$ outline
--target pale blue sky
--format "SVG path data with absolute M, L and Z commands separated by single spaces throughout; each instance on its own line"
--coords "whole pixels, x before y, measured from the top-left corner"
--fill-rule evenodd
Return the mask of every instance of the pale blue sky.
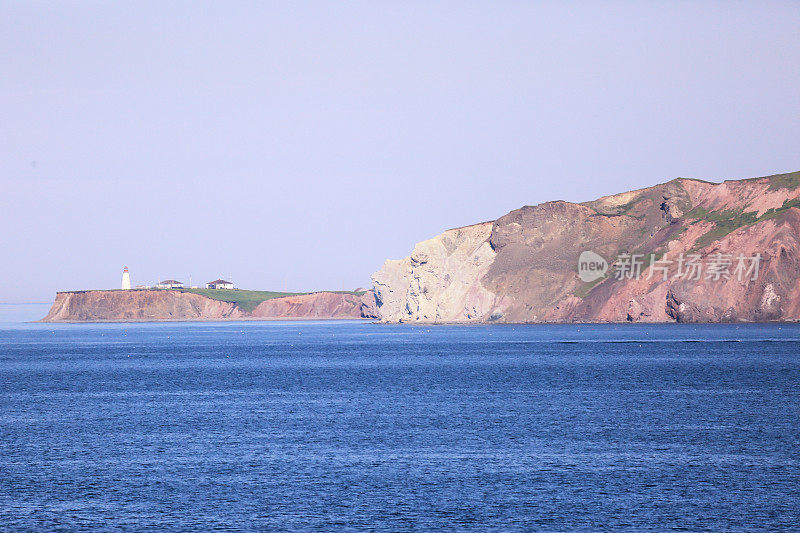
M 135 285 L 168 277 L 201 283 L 224 275 L 244 288 L 307 290 L 364 286 L 384 259 L 406 256 L 414 244 L 448 228 L 496 218 L 519 206 L 555 199 L 582 201 L 687 175 L 717 180 L 800 170 L 800 2 L 327 2 L 313 3 L 37 2 L 0 2 L 0 245 L 3 251 L 0 301 L 49 301 L 57 289 L 117 288 L 123 265 L 129 265 Z

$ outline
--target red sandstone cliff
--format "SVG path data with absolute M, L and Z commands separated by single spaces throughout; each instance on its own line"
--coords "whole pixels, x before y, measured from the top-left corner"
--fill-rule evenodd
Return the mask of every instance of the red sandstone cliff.
M 211 299 L 203 296 L 186 292 L 159 290 L 91 290 L 91 291 L 59 292 L 49 313 L 43 320 L 47 322 L 118 321 L 181 320 L 226 319 L 242 318 L 245 314 L 235 304 Z
M 362 318 L 362 300 L 361 296 L 348 293 L 323 292 L 269 299 L 261 303 L 252 311 L 252 317 L 265 318 L 320 318 L 324 319 L 333 318 Z
M 384 322 L 610 322 L 637 321 L 660 322 L 785 321 L 800 320 L 800 172 L 717 184 L 696 180 L 682 179 L 581 204 L 558 201 L 520 208 L 492 222 L 451 230 L 417 245 L 409 258 L 388 262 L 372 277 L 380 316 Z M 698 280 L 680 276 L 680 256 L 698 255 L 706 270 L 717 255 L 730 256 L 729 278 L 709 279 L 705 270 Z M 607 260 L 610 269 L 605 277 L 586 283 L 578 276 L 578 259 L 583 251 L 593 251 Z M 749 257 L 761 254 L 758 279 L 739 279 L 733 274 L 737 255 Z M 620 254 L 638 254 L 644 262 L 639 277 L 616 279 Z M 667 271 L 648 268 L 651 254 Z
M 248 313 L 234 303 L 216 300 L 188 292 L 165 290 L 93 290 L 85 291 L 59 292 L 48 314 L 42 321 L 47 322 L 79 322 L 189 320 L 283 319 L 375 318 L 374 297 L 370 291 L 361 296 L 350 293 L 321 292 L 266 300 L 257 306 L 252 313 Z

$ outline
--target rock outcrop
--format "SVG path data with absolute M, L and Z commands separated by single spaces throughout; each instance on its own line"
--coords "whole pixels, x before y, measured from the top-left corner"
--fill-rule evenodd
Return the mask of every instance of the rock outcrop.
M 417 245 L 408 258 L 387 262 L 372 278 L 381 321 L 388 322 L 710 322 L 800 320 L 800 172 L 717 184 L 691 179 L 678 179 L 649 188 L 610 196 L 581 204 L 558 201 L 520 208 L 492 222 L 451 230 Z M 604 258 L 611 267 L 604 277 L 586 283 L 578 275 L 578 257 L 589 250 Z M 719 277 L 703 270 L 697 279 L 685 274 L 688 259 L 703 265 L 730 262 Z M 735 273 L 739 262 L 757 255 L 760 259 L 756 278 Z
M 410 256 L 400 260 L 388 260 L 373 277 L 374 291 L 380 316 L 386 321 L 401 321 L 450 322 L 475 320 L 486 316 L 490 310 L 498 305 L 495 295 L 482 284 L 481 280 L 497 256 L 489 241 L 492 230 L 492 222 L 447 231 L 436 237 L 418 244 Z
M 347 318 L 362 318 L 362 300 L 361 296 L 349 293 L 321 292 L 266 300 L 258 305 L 252 312 L 252 316 L 258 318 L 293 318 L 316 319 Z
M 234 319 L 242 317 L 246 314 L 233 303 L 215 300 L 193 293 L 164 290 L 90 290 L 83 291 L 59 292 L 48 314 L 42 321 L 49 322 L 143 321 L 162 320 L 199 320 Z
M 133 321 L 163 321 L 167 320 L 184 321 L 196 320 L 201 321 L 258 319 L 320 319 L 343 318 L 376 318 L 374 296 L 370 290 L 362 295 L 350 293 L 321 292 L 275 298 L 263 301 L 249 313 L 233 302 L 217 300 L 198 294 L 173 290 L 91 290 L 81 291 L 59 292 L 48 314 L 42 322 L 110 322 Z

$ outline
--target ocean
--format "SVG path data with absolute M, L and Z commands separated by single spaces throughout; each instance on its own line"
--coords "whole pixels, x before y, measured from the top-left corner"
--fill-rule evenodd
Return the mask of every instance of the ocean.
M 800 325 L 630 325 L 416 326 L 333 321 L 54 325 L 7 323 L 0 326 L 0 530 L 74 530 L 187 531 L 191 530 L 570 531 L 708 530 L 713 531 L 798 530 L 800 519 Z

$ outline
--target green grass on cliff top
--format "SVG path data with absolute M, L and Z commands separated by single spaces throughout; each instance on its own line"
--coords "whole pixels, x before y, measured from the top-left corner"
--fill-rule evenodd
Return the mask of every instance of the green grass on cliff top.
M 251 312 L 262 302 L 267 300 L 281 297 L 298 295 L 304 293 L 299 293 L 268 291 L 258 291 L 235 289 L 215 289 L 200 288 L 196 289 L 170 289 L 197 294 L 211 299 L 235 303 L 238 307 L 247 312 Z
M 261 291 L 236 289 L 178 288 L 176 289 L 163 289 L 197 294 L 211 299 L 234 303 L 244 311 L 251 313 L 258 305 L 264 301 L 276 298 L 301 295 L 311 293 L 295 292 Z M 362 295 L 364 292 L 344 291 L 326 291 L 331 292 L 349 294 Z
M 714 223 L 714 227 L 705 234 L 698 238 L 690 251 L 694 252 L 726 236 L 741 227 L 750 226 L 769 219 L 775 218 L 790 209 L 800 207 L 800 199 L 786 200 L 780 208 L 771 208 L 760 216 L 754 211 L 746 212 L 741 209 L 737 210 L 730 210 L 712 211 L 699 207 L 692 210 L 686 214 L 686 219 L 695 219 L 695 221 L 706 221 Z

